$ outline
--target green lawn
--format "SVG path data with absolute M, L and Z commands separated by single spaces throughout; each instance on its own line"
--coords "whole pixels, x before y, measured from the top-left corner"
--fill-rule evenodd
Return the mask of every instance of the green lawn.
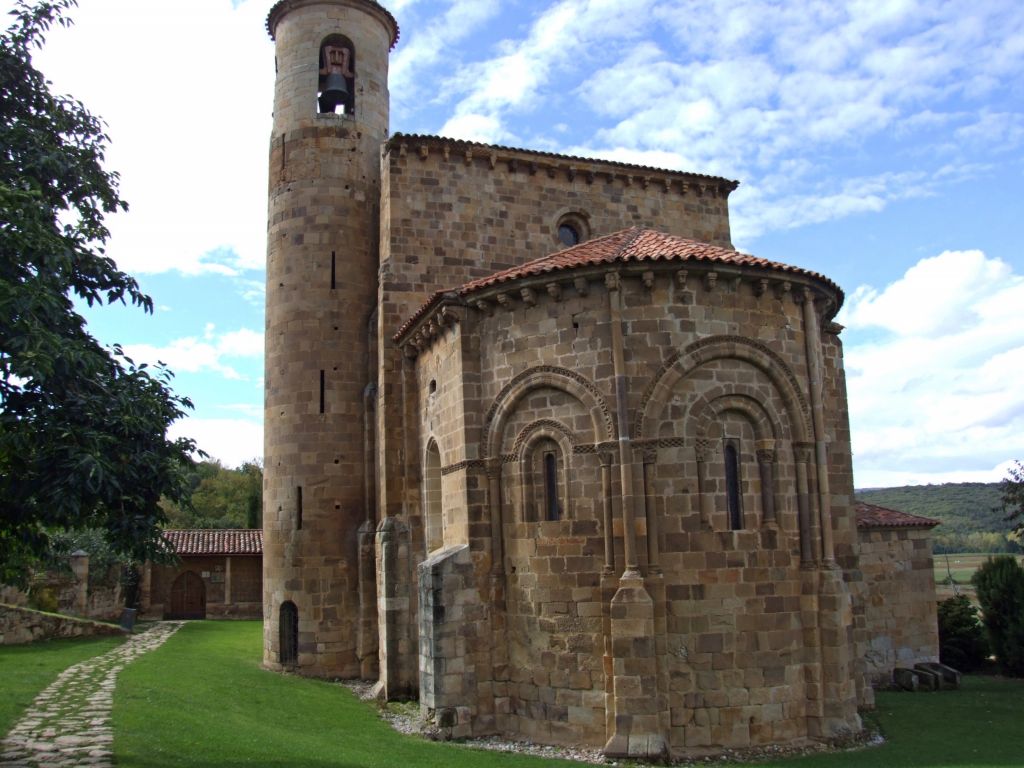
M 6 734 L 39 693 L 57 677 L 61 671 L 76 663 L 108 651 L 123 642 L 124 638 L 116 636 L 62 639 L 17 646 L 0 646 L 0 735 Z
M 521 766 L 566 765 L 557 761 L 471 750 L 399 735 L 376 717 L 375 710 L 338 685 L 266 672 L 259 667 L 260 625 L 256 622 L 207 622 L 188 624 L 159 649 L 140 658 L 122 671 L 114 701 L 115 753 L 118 766 L 227 766 L 332 766 L 337 768 L 446 766 Z M 1020 726 L 1024 703 L 1024 682 L 968 677 L 964 689 L 956 692 L 880 695 L 876 717 L 888 739 L 885 745 L 858 751 L 777 761 L 775 767 L 826 768 L 872 766 L 930 768 L 986 768 L 1024 765 L 1024 727 Z

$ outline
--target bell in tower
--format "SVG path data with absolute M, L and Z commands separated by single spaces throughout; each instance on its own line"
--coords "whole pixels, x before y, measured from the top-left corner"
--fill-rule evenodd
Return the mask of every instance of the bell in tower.
M 343 113 L 352 114 L 352 90 L 349 85 L 353 80 L 351 48 L 328 42 L 321 47 L 321 66 L 319 72 L 319 91 L 318 104 L 320 113 L 335 113 L 339 106 L 343 106 Z

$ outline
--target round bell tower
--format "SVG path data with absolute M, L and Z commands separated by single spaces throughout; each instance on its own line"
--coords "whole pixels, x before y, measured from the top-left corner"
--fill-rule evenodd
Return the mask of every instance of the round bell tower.
M 270 155 L 265 348 L 264 611 L 264 665 L 320 676 L 356 677 L 367 672 L 357 641 L 360 601 L 357 533 L 371 504 L 364 430 L 364 394 L 372 361 L 367 326 L 376 305 L 381 178 L 380 150 L 388 135 L 388 54 L 399 32 L 392 14 L 372 0 L 280 0 L 269 12 L 266 27 L 275 44 L 276 82 Z

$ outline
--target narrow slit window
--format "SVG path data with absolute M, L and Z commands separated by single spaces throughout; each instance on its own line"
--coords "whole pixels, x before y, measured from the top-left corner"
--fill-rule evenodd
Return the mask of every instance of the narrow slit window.
M 557 521 L 562 516 L 558 496 L 558 485 L 557 458 L 554 452 L 544 452 L 543 459 L 544 485 L 546 520 L 551 521 Z
M 333 291 L 336 287 L 336 252 L 332 250 L 331 255 L 330 287 Z
M 296 530 L 301 530 L 303 521 L 303 499 L 302 486 L 296 486 Z
M 724 450 L 727 507 L 729 519 L 729 530 L 739 530 L 743 528 L 739 468 L 739 454 L 736 444 L 730 441 L 726 443 Z
M 319 414 L 325 414 L 325 371 L 320 369 L 319 376 Z

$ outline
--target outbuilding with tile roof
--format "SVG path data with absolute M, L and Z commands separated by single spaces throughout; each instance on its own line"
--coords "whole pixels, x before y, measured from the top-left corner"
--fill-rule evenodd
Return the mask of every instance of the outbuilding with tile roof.
M 259 529 L 172 529 L 164 532 L 163 537 L 169 551 L 174 553 L 176 561 L 166 564 L 146 563 L 144 567 L 141 601 L 141 616 L 170 619 L 237 618 L 258 618 L 262 616 L 262 581 L 263 531 Z

